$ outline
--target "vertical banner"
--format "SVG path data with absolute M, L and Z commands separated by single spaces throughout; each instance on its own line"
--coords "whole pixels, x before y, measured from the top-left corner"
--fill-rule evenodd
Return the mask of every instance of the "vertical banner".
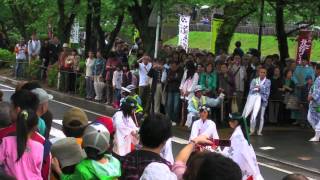
M 220 28 L 224 21 L 223 19 L 213 18 L 211 24 L 211 52 L 214 53 L 215 53 L 215 45 L 218 34 L 218 32 Z
M 312 31 L 304 30 L 300 31 L 299 34 L 298 41 L 296 63 L 299 64 L 300 64 L 303 58 L 307 58 L 307 59 L 309 63 L 311 55 L 312 41 Z
M 80 34 L 79 29 L 80 31 L 79 21 L 75 20 L 72 26 L 71 30 L 70 43 L 74 43 L 75 44 L 79 43 Z
M 179 37 L 178 46 L 183 46 L 181 47 L 187 51 L 188 51 L 188 40 L 189 30 L 190 16 L 181 15 L 180 17 L 179 28 Z

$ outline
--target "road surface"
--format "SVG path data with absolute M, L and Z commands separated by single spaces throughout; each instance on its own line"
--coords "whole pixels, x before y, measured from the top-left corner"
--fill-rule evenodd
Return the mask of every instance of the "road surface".
M 54 120 L 50 134 L 51 137 L 59 137 L 64 133 L 61 131 L 62 125 L 62 121 L 63 115 L 65 111 L 72 107 L 79 107 L 83 109 L 87 114 L 90 121 L 95 120 L 96 117 L 102 115 L 107 115 L 111 116 L 113 114 L 105 114 L 106 112 L 103 107 L 102 109 L 100 104 L 98 109 L 94 107 L 97 106 L 90 102 L 85 103 L 85 101 L 73 101 L 68 99 L 68 95 L 64 95 L 67 97 L 60 99 L 62 98 L 55 98 L 49 102 L 49 108 L 53 115 Z M 273 180 L 282 179 L 285 175 L 290 174 L 293 172 L 299 172 L 304 174 L 313 179 L 320 179 L 320 174 L 314 174 L 303 170 L 298 168 L 293 167 L 258 157 L 259 164 L 260 170 L 265 180 Z M 174 130 L 173 145 L 173 151 L 174 157 L 184 145 L 187 142 L 186 137 L 188 136 L 188 132 L 176 133 L 177 130 Z M 4 84 L 0 84 L 0 88 L 4 93 L 4 101 L 10 101 L 10 97 L 14 92 L 14 88 L 10 86 Z

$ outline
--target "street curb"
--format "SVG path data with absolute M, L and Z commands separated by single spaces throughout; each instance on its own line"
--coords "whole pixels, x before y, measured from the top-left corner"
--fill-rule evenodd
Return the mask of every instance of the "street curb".
M 268 155 L 262 153 L 256 152 L 256 156 L 259 158 L 261 158 L 278 163 L 279 163 L 289 166 L 306 171 L 307 172 L 313 173 L 319 175 L 320 175 L 320 170 L 315 168 L 309 167 L 305 167 L 297 163 L 295 163 L 279 159 L 279 158 L 272 157 Z
M 75 100 L 80 101 L 84 104 L 88 104 L 88 103 L 93 105 L 102 107 L 106 110 L 106 114 L 111 114 L 111 115 L 115 113 L 116 111 L 112 106 L 87 100 L 83 98 L 78 97 L 73 95 L 69 95 L 68 93 L 68 98 L 71 98 Z M 0 75 L 0 82 L 2 82 L 15 86 L 24 81 L 24 80 L 19 81 L 5 76 Z M 54 95 L 52 96 L 57 97 L 63 99 L 66 95 L 65 93 L 57 91 L 44 87 L 43 87 L 48 93 Z M 39 81 L 41 85 L 41 83 L 39 80 L 38 83 Z

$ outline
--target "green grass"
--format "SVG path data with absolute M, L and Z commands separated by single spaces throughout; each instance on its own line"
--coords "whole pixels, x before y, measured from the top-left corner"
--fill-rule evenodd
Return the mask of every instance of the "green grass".
M 194 31 L 189 33 L 189 48 L 196 48 L 210 50 L 211 32 L 200 32 Z M 237 41 L 241 41 L 242 45 L 242 49 L 247 52 L 249 48 L 257 48 L 258 39 L 258 35 L 251 34 L 247 34 L 235 33 L 229 48 L 229 53 L 233 51 L 234 47 L 234 43 Z M 278 45 L 277 40 L 275 36 L 262 36 L 262 56 L 278 53 Z M 320 61 L 320 40 L 313 40 L 312 52 L 311 59 L 313 61 Z M 291 58 L 296 58 L 296 49 L 297 43 L 294 38 L 288 38 L 289 52 Z M 173 45 L 177 45 L 178 37 L 175 37 L 165 42 L 165 44 Z

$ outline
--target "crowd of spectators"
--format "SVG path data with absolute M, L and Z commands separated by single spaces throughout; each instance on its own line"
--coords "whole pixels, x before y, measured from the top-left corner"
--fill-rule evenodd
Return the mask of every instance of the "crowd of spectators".
M 260 57 L 259 52 L 253 49 L 246 53 L 241 49 L 241 42 L 236 42 L 234 51 L 230 54 L 223 52 L 215 54 L 197 49 L 191 49 L 187 52 L 180 47 L 173 47 L 159 43 L 159 54 L 157 58 L 152 58 L 150 54 L 144 51 L 141 39 L 137 38 L 132 46 L 118 38 L 107 58 L 103 56 L 102 51 L 90 51 L 86 54 L 78 54 L 78 50 L 69 48 L 68 44 L 61 45 L 57 37 L 42 43 L 37 39 L 36 34 L 33 34 L 31 40 L 26 43 L 22 40 L 15 48 L 17 62 L 15 70 L 16 77 L 23 77 L 24 61 L 38 58 L 42 63 L 41 79 L 46 79 L 47 70 L 50 65 L 58 64 L 59 71 L 58 78 L 58 89 L 65 92 L 75 93 L 77 79 L 81 73 L 85 78 L 85 98 L 119 108 L 121 99 L 125 88 L 130 85 L 135 87 L 132 91 L 136 92 L 141 100 L 140 104 L 145 115 L 151 111 L 165 113 L 174 124 L 183 124 L 186 118 L 188 102 L 192 97 L 196 86 L 201 85 L 203 95 L 210 98 L 217 98 L 222 92 L 225 96 L 222 106 L 216 107 L 211 116 L 214 121 L 219 123 L 231 112 L 241 112 L 245 103 L 251 80 L 257 76 L 259 68 L 263 66 L 267 69 L 267 78 L 271 80 L 271 91 L 266 116 L 267 122 L 280 125 L 292 123 L 296 125 L 307 126 L 306 119 L 308 107 L 307 95 L 315 78 L 315 64 L 309 62 L 307 55 L 303 56 L 301 64 L 297 64 L 293 59 L 280 60 L 279 55 L 275 54 Z M 85 67 L 82 73 L 80 70 L 80 57 L 85 57 Z M 286 113 L 278 113 L 283 111 Z

